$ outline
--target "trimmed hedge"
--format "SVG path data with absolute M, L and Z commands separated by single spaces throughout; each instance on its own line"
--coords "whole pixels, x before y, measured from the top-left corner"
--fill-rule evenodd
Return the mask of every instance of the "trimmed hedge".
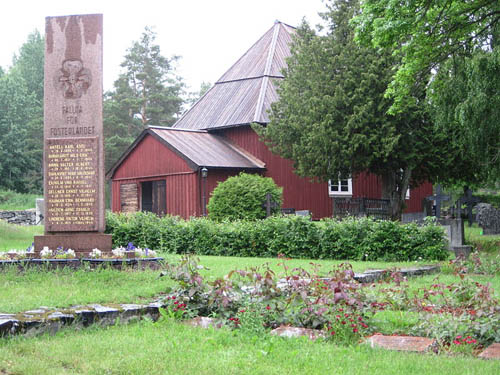
M 205 218 L 194 218 L 188 221 L 175 217 L 167 216 L 160 218 L 153 214 L 140 212 L 135 214 L 121 214 L 107 213 L 107 233 L 112 233 L 114 246 L 124 246 L 131 241 L 137 246 L 173 253 L 191 253 L 203 255 L 245 256 L 254 257 L 274 257 L 280 254 L 295 258 L 400 261 L 429 260 L 443 260 L 449 258 L 444 233 L 440 227 L 431 224 L 421 227 L 414 224 L 402 224 L 390 221 L 377 221 L 367 218 L 338 221 L 331 219 L 315 222 L 300 216 L 272 217 L 258 221 L 235 221 L 218 223 Z

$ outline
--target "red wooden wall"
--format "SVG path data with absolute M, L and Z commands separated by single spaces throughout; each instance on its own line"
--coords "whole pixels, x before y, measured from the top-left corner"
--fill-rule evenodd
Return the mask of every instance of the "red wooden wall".
M 220 132 L 235 143 L 267 164 L 265 176 L 273 178 L 276 184 L 283 187 L 284 207 L 293 208 L 297 210 L 310 210 L 314 218 L 319 218 L 332 216 L 332 200 L 329 196 L 327 183 L 312 182 L 307 178 L 300 177 L 293 173 L 293 165 L 292 161 L 284 159 L 270 152 L 266 145 L 258 140 L 258 135 L 248 126 L 226 129 Z M 376 175 L 363 173 L 353 180 L 353 197 L 381 198 L 381 185 Z M 407 202 L 407 208 L 405 212 L 422 212 L 422 199 L 427 196 L 432 195 L 432 186 L 429 182 L 410 191 L 410 198 Z
M 183 159 L 151 136 L 147 134 L 144 139 L 137 145 L 115 171 L 112 180 L 112 211 L 117 212 L 121 211 L 120 200 L 120 185 L 124 183 L 138 183 L 138 199 L 140 203 L 141 191 L 141 182 L 155 180 L 166 180 L 166 197 L 167 213 L 187 218 L 201 214 L 201 209 L 199 201 L 199 188 L 197 171 L 193 171 Z
M 113 176 L 112 189 L 112 210 L 116 212 L 121 211 L 120 200 L 120 184 L 127 183 L 138 183 L 138 199 L 140 208 L 141 188 L 141 182 L 155 180 L 166 180 L 166 195 L 167 213 L 185 218 L 202 215 L 202 195 L 204 187 L 198 172 L 190 168 L 186 162 L 174 152 L 150 135 L 146 135 L 116 170 Z M 312 182 L 308 179 L 300 177 L 293 173 L 293 167 L 292 162 L 271 153 L 265 144 L 259 141 L 257 134 L 248 126 L 221 130 L 220 134 L 226 136 L 238 145 L 266 163 L 265 177 L 272 177 L 277 184 L 283 187 L 283 208 L 294 208 L 298 210 L 309 210 L 315 219 L 332 216 L 332 200 L 328 195 L 327 183 Z M 376 175 L 364 173 L 353 180 L 353 197 L 381 198 L 381 185 Z M 422 212 L 422 199 L 432 194 L 432 186 L 429 182 L 411 190 L 406 212 Z M 238 171 L 209 169 L 206 185 L 206 202 L 208 202 L 211 193 L 218 183 L 238 173 Z

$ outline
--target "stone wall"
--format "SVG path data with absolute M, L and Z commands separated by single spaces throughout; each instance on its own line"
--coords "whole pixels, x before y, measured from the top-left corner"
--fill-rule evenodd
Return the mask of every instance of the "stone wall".
M 35 209 L 28 209 L 30 210 L 18 211 L 0 211 L 0 220 L 6 220 L 9 224 L 28 225 L 37 225 L 36 218 Z

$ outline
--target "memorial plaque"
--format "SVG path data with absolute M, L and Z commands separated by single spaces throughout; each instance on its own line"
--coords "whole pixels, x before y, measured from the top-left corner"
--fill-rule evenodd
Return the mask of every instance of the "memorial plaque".
M 97 169 L 98 164 L 97 155 L 97 138 L 76 138 L 74 139 L 47 139 L 47 157 L 48 161 L 47 170 L 48 187 L 47 192 L 46 224 L 47 231 L 97 231 L 96 212 L 98 208 Z
M 70 247 L 81 252 L 92 250 L 91 245 L 107 252 L 111 247 L 111 237 L 103 234 L 105 227 L 103 140 L 102 119 L 102 14 L 76 15 L 46 18 L 44 88 L 44 183 L 45 213 L 45 236 L 35 236 L 35 251 L 39 251 L 44 246 L 55 246 Z

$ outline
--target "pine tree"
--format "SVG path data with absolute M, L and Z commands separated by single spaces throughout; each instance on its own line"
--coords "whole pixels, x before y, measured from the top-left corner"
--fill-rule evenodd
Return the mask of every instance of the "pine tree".
M 181 112 L 183 103 L 182 95 L 184 86 L 181 78 L 175 74 L 175 65 L 180 57 L 176 56 L 168 58 L 162 56 L 159 45 L 155 44 L 156 34 L 151 28 L 146 27 L 139 41 L 135 41 L 129 49 L 121 66 L 125 70 L 114 83 L 114 88 L 111 92 L 106 94 L 104 104 L 104 121 L 106 160 L 107 169 L 111 166 L 141 131 L 149 125 L 155 125 L 168 126 L 173 124 Z

